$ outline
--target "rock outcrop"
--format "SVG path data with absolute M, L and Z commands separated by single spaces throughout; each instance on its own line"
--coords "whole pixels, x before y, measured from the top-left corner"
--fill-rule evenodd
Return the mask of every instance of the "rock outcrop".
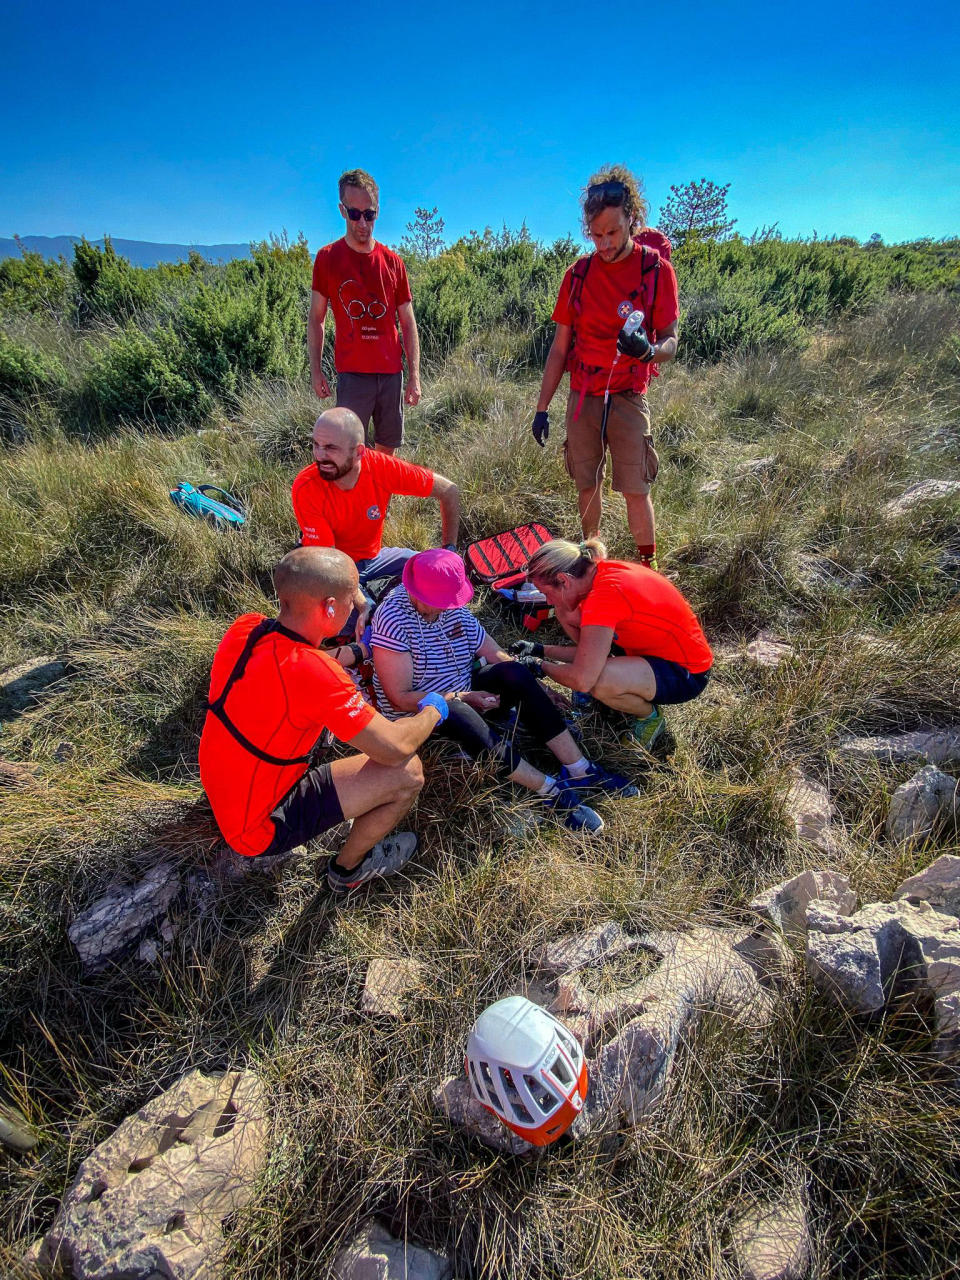
M 955 1060 L 960 1050 L 960 919 L 935 910 L 924 900 L 915 905 L 903 899 L 896 902 L 871 904 L 849 918 L 813 904 L 808 910 L 807 967 L 814 981 L 854 1014 L 867 1014 L 881 1011 L 895 996 L 913 994 L 932 996 L 935 1028 L 934 1053 L 943 1060 Z
M 68 929 L 68 936 L 88 972 L 95 972 L 126 955 L 152 931 L 168 942 L 173 935 L 173 930 L 167 913 L 181 892 L 181 880 L 174 863 L 162 862 L 151 868 L 141 880 L 131 885 L 114 885 L 88 908 L 74 919 Z M 144 959 L 155 958 L 148 944 Z
M 960 810 L 957 780 L 944 773 L 934 765 L 926 765 L 895 791 L 891 801 L 886 824 L 887 838 L 897 843 L 920 843 L 931 836 L 942 825 L 951 824 L 956 827 Z
M 452 1280 L 452 1268 L 449 1259 L 430 1250 L 395 1238 L 375 1219 L 365 1224 L 353 1241 L 337 1253 L 330 1272 L 330 1280 Z
M 856 895 L 850 887 L 847 877 L 838 873 L 808 869 L 760 894 L 749 903 L 751 909 L 763 915 L 790 940 L 803 941 L 807 933 L 806 911 L 811 903 L 818 902 L 842 915 L 849 916 L 856 908 Z
M 960 918 L 960 855 L 942 855 L 922 871 L 904 881 L 895 892 L 894 899 L 904 899 L 912 903 L 926 902 L 935 909 Z
M 960 494 L 960 481 L 928 478 L 911 486 L 898 497 L 887 502 L 883 508 L 885 516 L 890 519 L 899 518 L 921 503 L 934 501 Z
M 765 984 L 771 955 L 780 955 L 776 940 L 765 937 L 761 948 L 753 931 L 699 928 L 686 933 L 645 934 L 642 943 L 661 954 L 661 963 L 653 974 L 624 992 L 618 1009 L 610 998 L 581 1010 L 588 1017 L 590 1036 L 596 1036 L 612 1019 L 631 1018 L 588 1066 L 589 1086 L 586 1107 L 572 1130 L 581 1135 L 618 1114 L 635 1125 L 657 1105 L 664 1091 L 683 1035 L 692 1031 L 703 1015 L 711 1011 L 738 1027 L 753 1030 L 765 1027 L 773 1016 L 777 997 L 776 988 Z M 568 1002 L 567 1012 L 577 1012 Z
M 620 925 L 613 921 L 603 921 L 582 932 L 566 936 L 548 945 L 536 959 L 539 967 L 556 976 L 608 960 L 636 948 L 642 944 L 637 936 L 626 933 Z
M 42 1275 L 85 1280 L 212 1280 L 223 1246 L 222 1223 L 248 1203 L 268 1153 L 268 1129 L 262 1087 L 256 1075 L 248 1071 L 230 1071 L 209 1076 L 195 1070 L 127 1119 L 84 1160 L 36 1257 Z
M 374 958 L 369 964 L 361 997 L 361 1008 L 364 1013 L 400 1020 L 405 1016 L 408 1005 L 418 987 L 422 985 L 424 974 L 423 966 L 416 959 L 408 958 Z
M 733 1253 L 743 1280 L 802 1280 L 810 1266 L 812 1247 L 805 1197 L 801 1188 L 777 1199 L 753 1205 L 737 1219 L 732 1230 Z
M 433 1104 L 450 1122 L 492 1149 L 512 1155 L 526 1155 L 535 1150 L 534 1146 L 514 1134 L 495 1116 L 477 1101 L 466 1078 L 462 1077 L 446 1077 L 432 1093 Z
M 950 766 L 960 764 L 960 726 L 950 726 L 942 729 L 919 730 L 895 735 L 879 735 L 848 738 L 838 744 L 837 751 L 857 762 L 865 762 L 872 759 L 884 763 L 902 763 L 918 760 L 929 764 Z

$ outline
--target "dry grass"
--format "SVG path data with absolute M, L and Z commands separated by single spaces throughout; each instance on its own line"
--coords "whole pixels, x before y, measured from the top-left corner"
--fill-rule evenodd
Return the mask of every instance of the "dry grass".
M 38 785 L 5 795 L 0 830 L 2 1088 L 39 1127 L 43 1140 L 30 1157 L 0 1157 L 4 1204 L 0 1258 L 9 1264 L 47 1224 L 79 1161 L 123 1116 L 190 1067 L 257 1066 L 269 1082 L 276 1134 L 257 1202 L 232 1231 L 229 1274 L 239 1280 L 316 1276 L 365 1215 L 379 1213 L 394 1231 L 454 1252 L 462 1278 L 728 1277 L 728 1227 L 744 1197 L 802 1175 L 809 1187 L 818 1277 L 943 1277 L 955 1270 L 960 1148 L 955 1082 L 934 1065 L 922 1012 L 899 1007 L 875 1025 L 852 1024 L 801 981 L 761 1042 L 708 1021 L 683 1054 L 666 1103 L 642 1130 L 551 1149 L 528 1164 L 499 1157 L 451 1132 L 430 1108 L 431 1084 L 460 1067 L 466 1034 L 479 1009 L 530 978 L 534 952 L 558 932 L 611 917 L 638 929 L 736 921 L 755 891 L 822 859 L 790 837 L 780 810 L 791 763 L 830 785 L 845 830 L 833 867 L 848 873 L 864 901 L 883 897 L 935 851 L 908 858 L 882 840 L 888 795 L 910 769 L 852 769 L 834 749 L 843 734 L 955 721 L 960 713 L 960 613 L 956 608 L 957 503 L 934 503 L 895 523 L 881 517 L 881 504 L 919 477 L 957 474 L 959 393 L 949 353 L 955 316 L 936 302 L 899 302 L 796 357 L 670 370 L 653 396 L 663 466 L 656 498 L 664 563 L 699 607 L 713 638 L 738 641 L 767 626 L 789 636 L 798 656 L 773 672 L 723 662 L 703 699 L 670 715 L 678 746 L 671 759 L 644 771 L 641 797 L 603 808 L 608 832 L 592 845 L 550 827 L 511 835 L 493 782 L 438 757 L 414 817 L 423 850 L 404 882 L 384 885 L 353 910 L 339 910 L 316 885 L 322 850 L 268 882 L 225 889 L 215 911 L 182 933 L 157 971 L 130 964 L 84 978 L 65 938 L 65 924 L 119 871 L 136 874 L 166 850 L 189 865 L 208 856 L 214 836 L 202 808 L 194 758 L 201 693 L 217 638 L 236 611 L 267 605 L 269 566 L 293 538 L 287 484 L 307 453 L 298 443 L 313 410 L 302 388 L 260 388 L 224 428 L 167 440 L 130 431 L 91 447 L 45 432 L 9 454 L 0 496 L 0 594 L 14 624 L 1 653 L 63 652 L 72 674 L 47 700 L 4 725 L 3 755 L 36 765 Z M 416 455 L 461 483 L 471 538 L 535 515 L 566 534 L 575 530 L 572 495 L 559 460 L 559 426 L 543 452 L 528 437 L 534 388 L 468 350 L 434 373 L 409 432 Z M 357 1011 L 367 961 L 377 955 L 416 955 L 430 976 L 402 1027 L 372 1023 Z M 241 491 L 255 514 L 247 532 L 222 536 L 177 516 L 164 493 L 178 479 L 207 478 Z M 432 507 L 402 501 L 391 515 L 390 540 L 426 543 L 438 532 Z M 640 759 L 593 727 L 586 744 L 616 768 L 639 769 Z M 615 496 L 603 530 L 615 553 L 630 550 Z M 484 621 L 506 639 L 512 624 L 484 601 Z M 738 464 L 765 456 L 774 461 L 755 475 L 737 474 Z M 712 477 L 726 482 L 715 496 L 698 491 Z M 832 567 L 817 583 L 808 557 Z

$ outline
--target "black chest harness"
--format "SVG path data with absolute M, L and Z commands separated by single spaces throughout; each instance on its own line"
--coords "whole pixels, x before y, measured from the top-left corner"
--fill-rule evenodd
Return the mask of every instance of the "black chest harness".
M 241 747 L 260 761 L 279 767 L 310 763 L 310 754 L 287 758 L 278 757 L 263 750 L 247 738 L 226 713 L 225 703 L 230 690 L 243 676 L 256 644 L 267 635 L 276 632 L 300 643 L 305 643 L 303 637 L 285 627 L 276 619 L 264 619 L 249 634 L 242 650 L 219 695 L 215 700 L 206 702 L 206 711 L 217 718 Z

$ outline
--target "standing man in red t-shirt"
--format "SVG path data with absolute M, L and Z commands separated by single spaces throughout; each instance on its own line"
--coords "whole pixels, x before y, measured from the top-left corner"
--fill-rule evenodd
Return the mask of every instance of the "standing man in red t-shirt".
M 308 347 L 313 389 L 321 400 L 332 394 L 322 370 L 324 326 L 328 305 L 332 307 L 335 325 L 336 404 L 354 410 L 366 430 L 373 419 L 375 449 L 390 454 L 403 442 L 403 403 L 414 406 L 421 398 L 419 338 L 405 266 L 400 257 L 374 239 L 374 223 L 380 208 L 377 183 L 361 168 L 345 172 L 339 179 L 339 209 L 345 221 L 345 237 L 320 249 L 314 263 L 308 330 Z M 405 394 L 402 385 L 402 355 L 407 353 L 408 379 Z
M 639 562 L 650 565 L 655 555 L 655 520 L 649 491 L 658 471 L 658 459 L 652 444 L 646 391 L 657 366 L 676 358 L 678 298 L 676 278 L 670 262 L 633 237 L 643 226 L 647 208 L 638 180 L 622 165 L 594 174 L 585 192 L 582 205 L 585 230 L 596 250 L 567 270 L 552 317 L 557 329 L 546 363 L 532 431 L 541 447 L 549 434 L 548 408 L 566 369 L 571 375 L 566 409 L 564 454 L 567 471 L 576 484 L 583 537 L 593 538 L 600 528 L 606 447 L 611 451 L 613 489 L 624 493 L 629 527 L 636 543 Z M 644 312 L 643 327 L 636 333 L 629 354 L 618 350 L 618 335 L 633 311 Z

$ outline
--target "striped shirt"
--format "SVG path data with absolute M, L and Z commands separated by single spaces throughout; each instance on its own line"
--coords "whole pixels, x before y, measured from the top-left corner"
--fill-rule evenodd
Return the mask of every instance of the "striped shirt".
M 403 586 L 397 586 L 377 608 L 372 619 L 371 647 L 412 654 L 412 689 L 425 692 L 431 691 L 441 693 L 468 690 L 471 686 L 472 660 L 486 638 L 485 630 L 466 607 L 444 610 L 433 623 L 418 613 Z M 374 666 L 374 686 L 378 709 L 386 718 L 394 720 L 407 713 L 394 708 L 385 693 Z

